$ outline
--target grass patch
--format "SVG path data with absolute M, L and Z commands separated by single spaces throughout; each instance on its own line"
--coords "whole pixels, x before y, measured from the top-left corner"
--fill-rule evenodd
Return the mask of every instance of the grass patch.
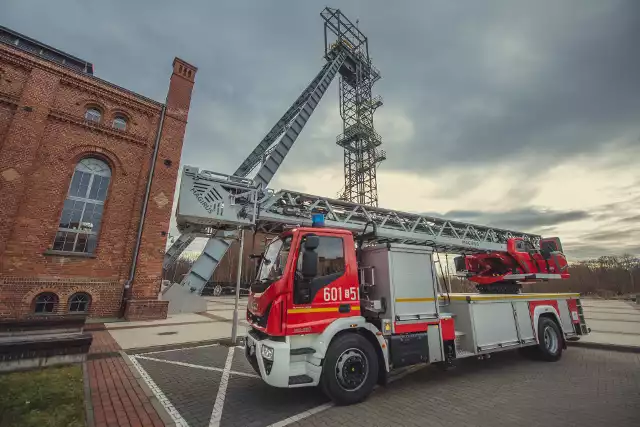
M 82 365 L 67 365 L 69 366 L 52 367 L 38 370 L 0 374 L 0 427 L 85 427 L 85 419 L 83 379 Z

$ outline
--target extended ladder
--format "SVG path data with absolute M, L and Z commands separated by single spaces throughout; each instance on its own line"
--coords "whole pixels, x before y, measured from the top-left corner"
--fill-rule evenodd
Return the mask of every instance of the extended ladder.
M 178 227 L 189 227 L 193 229 L 211 227 L 222 230 L 233 230 L 239 227 L 254 227 L 259 231 L 270 233 L 280 233 L 288 226 L 310 226 L 312 213 L 324 213 L 326 226 L 346 229 L 356 232 L 362 232 L 366 225 L 375 225 L 377 238 L 376 243 L 391 242 L 429 246 L 443 252 L 464 254 L 499 251 L 506 252 L 508 238 L 521 237 L 538 247 L 540 236 L 516 231 L 484 226 L 436 217 L 369 206 L 288 190 L 275 192 L 247 183 L 243 186 L 237 177 L 206 171 L 193 167 L 185 166 L 182 173 L 178 207 L 176 213 Z M 207 194 L 219 194 L 223 208 L 213 208 L 207 201 Z

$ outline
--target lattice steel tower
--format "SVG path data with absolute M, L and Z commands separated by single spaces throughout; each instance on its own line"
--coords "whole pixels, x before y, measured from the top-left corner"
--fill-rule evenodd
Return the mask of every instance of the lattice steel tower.
M 374 130 L 373 114 L 383 103 L 380 96 L 372 97 L 372 86 L 381 77 L 379 72 L 373 65 L 369 56 L 368 39 L 339 9 L 325 8 L 321 14 L 324 21 L 325 49 L 325 57 L 328 62 L 332 61 L 340 51 L 346 52 L 346 57 L 339 70 L 340 78 L 339 84 L 340 106 L 340 114 L 343 120 L 343 133 L 337 137 L 336 144 L 344 148 L 344 168 L 345 184 L 339 195 L 340 199 L 372 206 L 378 206 L 376 170 L 379 163 L 386 159 L 386 153 L 378 147 L 382 144 L 380 135 Z

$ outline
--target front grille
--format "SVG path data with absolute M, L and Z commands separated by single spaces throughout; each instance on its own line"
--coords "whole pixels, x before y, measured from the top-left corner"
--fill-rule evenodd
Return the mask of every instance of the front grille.
M 269 305 L 262 316 L 254 315 L 251 311 L 247 311 L 250 322 L 255 324 L 260 327 L 265 328 L 266 328 L 267 324 L 267 322 L 271 307 L 271 303 Z
M 248 332 L 248 333 L 253 339 L 257 341 L 261 341 L 268 338 L 269 336 L 263 332 L 260 331 L 255 329 L 250 329 Z

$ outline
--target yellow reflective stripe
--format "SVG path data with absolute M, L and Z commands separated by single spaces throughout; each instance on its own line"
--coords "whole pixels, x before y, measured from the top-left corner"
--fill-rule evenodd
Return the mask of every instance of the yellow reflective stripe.
M 549 298 L 553 299 L 566 298 L 575 298 L 580 297 L 580 293 L 563 293 L 554 294 L 548 293 L 550 294 L 532 294 L 504 295 L 451 295 L 449 299 L 457 301 L 465 301 L 469 299 L 473 301 L 486 301 L 497 300 L 520 299 L 532 299 Z M 438 297 L 441 300 L 448 300 L 447 296 L 442 295 Z
M 431 302 L 435 301 L 435 298 L 397 298 L 396 297 L 395 302 L 403 303 L 422 302 Z
M 287 312 L 289 314 L 312 313 L 325 312 L 338 312 L 340 307 L 320 307 L 318 308 L 300 308 L 288 309 Z M 351 305 L 351 311 L 360 311 L 360 305 Z

